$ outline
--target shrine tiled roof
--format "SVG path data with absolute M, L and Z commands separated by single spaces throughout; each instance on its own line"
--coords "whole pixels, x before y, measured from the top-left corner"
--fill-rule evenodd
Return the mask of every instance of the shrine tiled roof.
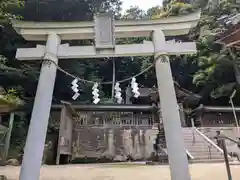
M 178 101 L 183 101 L 189 99 L 193 99 L 197 100 L 201 99 L 201 96 L 190 91 L 181 87 L 177 82 L 174 82 L 175 90 Z M 158 92 L 157 88 L 139 88 L 140 96 L 141 97 L 151 97 L 154 101 L 158 101 Z
M 227 47 L 234 47 L 238 49 L 240 49 L 240 13 L 237 14 L 233 16 L 227 17 L 227 16 L 222 18 L 224 22 L 225 27 L 226 27 L 225 31 L 222 32 L 217 35 L 217 37 L 218 37 L 216 42 L 222 44 Z M 220 20 L 221 22 L 221 19 Z

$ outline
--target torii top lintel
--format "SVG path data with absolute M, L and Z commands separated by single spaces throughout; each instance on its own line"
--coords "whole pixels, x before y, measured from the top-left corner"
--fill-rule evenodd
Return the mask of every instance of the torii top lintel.
M 182 16 L 170 17 L 161 19 L 151 20 L 115 20 L 115 38 L 134 37 L 146 37 L 150 36 L 153 30 L 159 28 L 163 31 L 165 36 L 169 36 L 184 35 L 188 33 L 190 29 L 196 26 L 201 14 L 200 12 L 196 12 L 191 14 Z M 16 31 L 23 36 L 26 40 L 33 41 L 47 41 L 47 34 L 54 33 L 60 35 L 62 40 L 69 40 L 90 39 L 94 39 L 94 21 L 84 22 L 35 22 L 17 21 L 13 21 L 13 26 Z

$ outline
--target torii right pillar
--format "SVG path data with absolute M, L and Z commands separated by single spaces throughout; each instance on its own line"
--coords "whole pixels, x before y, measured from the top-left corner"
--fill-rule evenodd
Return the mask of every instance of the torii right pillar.
M 163 52 L 165 41 L 165 37 L 161 29 L 153 30 L 153 40 L 155 52 L 160 52 L 162 53 L 155 53 L 155 64 L 159 95 L 160 99 L 161 113 L 163 120 L 165 135 L 167 146 L 168 156 L 171 174 L 171 180 L 189 180 L 191 179 L 189 170 L 187 154 L 185 149 L 184 142 L 183 134 L 180 119 L 179 108 L 177 102 L 174 86 L 170 64 L 169 58 L 168 58 L 167 54 Z

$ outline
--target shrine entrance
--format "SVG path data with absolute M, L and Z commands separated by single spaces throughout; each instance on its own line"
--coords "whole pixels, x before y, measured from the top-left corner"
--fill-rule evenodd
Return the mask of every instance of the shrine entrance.
M 169 55 L 191 54 L 196 52 L 196 44 L 193 42 L 166 41 L 166 37 L 178 36 L 187 34 L 191 28 L 196 26 L 200 16 L 200 11 L 192 14 L 179 17 L 170 17 L 162 19 L 152 20 L 126 21 L 123 20 L 115 21 L 112 15 L 108 13 L 98 14 L 93 22 L 51 22 L 47 23 L 41 22 L 14 22 L 13 25 L 17 32 L 23 36 L 26 40 L 35 41 L 44 41 L 47 45 L 39 45 L 35 48 L 19 49 L 17 51 L 16 58 L 20 60 L 43 60 L 41 71 L 30 124 L 24 154 L 20 176 L 20 180 L 38 180 L 40 175 L 40 169 L 47 129 L 57 68 L 59 59 L 88 58 L 113 57 L 134 56 L 154 56 L 159 96 L 160 100 L 161 113 L 163 120 L 167 145 L 168 154 L 172 180 L 191 180 L 190 176 L 187 156 L 185 150 L 179 112 L 179 108 L 177 104 L 170 64 Z M 151 37 L 153 41 L 145 41 L 141 44 L 116 44 L 116 38 L 141 37 Z M 82 40 L 85 39 L 95 39 L 95 44 L 91 46 L 69 46 L 69 44 L 61 44 L 61 40 Z
M 72 105 L 68 103 L 63 103 L 61 110 L 61 119 L 59 131 L 59 138 L 57 159 L 56 164 L 61 164 L 63 158 L 68 158 L 63 160 L 65 164 L 71 161 L 85 163 L 90 159 L 94 162 L 108 162 L 132 160 L 149 160 L 152 156 L 153 151 L 154 153 L 153 145 L 157 132 L 156 126 L 159 120 L 157 112 L 157 107 L 148 105 Z

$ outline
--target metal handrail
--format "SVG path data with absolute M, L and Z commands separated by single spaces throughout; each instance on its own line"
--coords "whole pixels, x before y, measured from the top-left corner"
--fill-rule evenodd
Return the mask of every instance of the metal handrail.
M 195 131 L 206 141 L 212 146 L 216 148 L 221 154 L 224 154 L 224 151 L 218 146 L 210 139 L 200 131 L 196 128 L 195 127 Z M 231 158 L 230 154 L 229 156 L 228 154 L 228 158 Z
M 186 149 L 185 150 L 187 154 L 190 158 L 192 160 L 194 160 L 195 159 L 193 155 Z
M 195 128 L 193 127 L 191 128 L 192 132 L 192 136 L 193 140 L 192 138 L 192 142 L 194 145 L 196 141 L 195 132 Z
M 238 145 L 240 144 L 240 141 L 238 140 L 232 139 L 234 138 L 229 137 L 222 133 L 222 136 L 221 137 L 226 139 L 232 142 L 233 142 Z

